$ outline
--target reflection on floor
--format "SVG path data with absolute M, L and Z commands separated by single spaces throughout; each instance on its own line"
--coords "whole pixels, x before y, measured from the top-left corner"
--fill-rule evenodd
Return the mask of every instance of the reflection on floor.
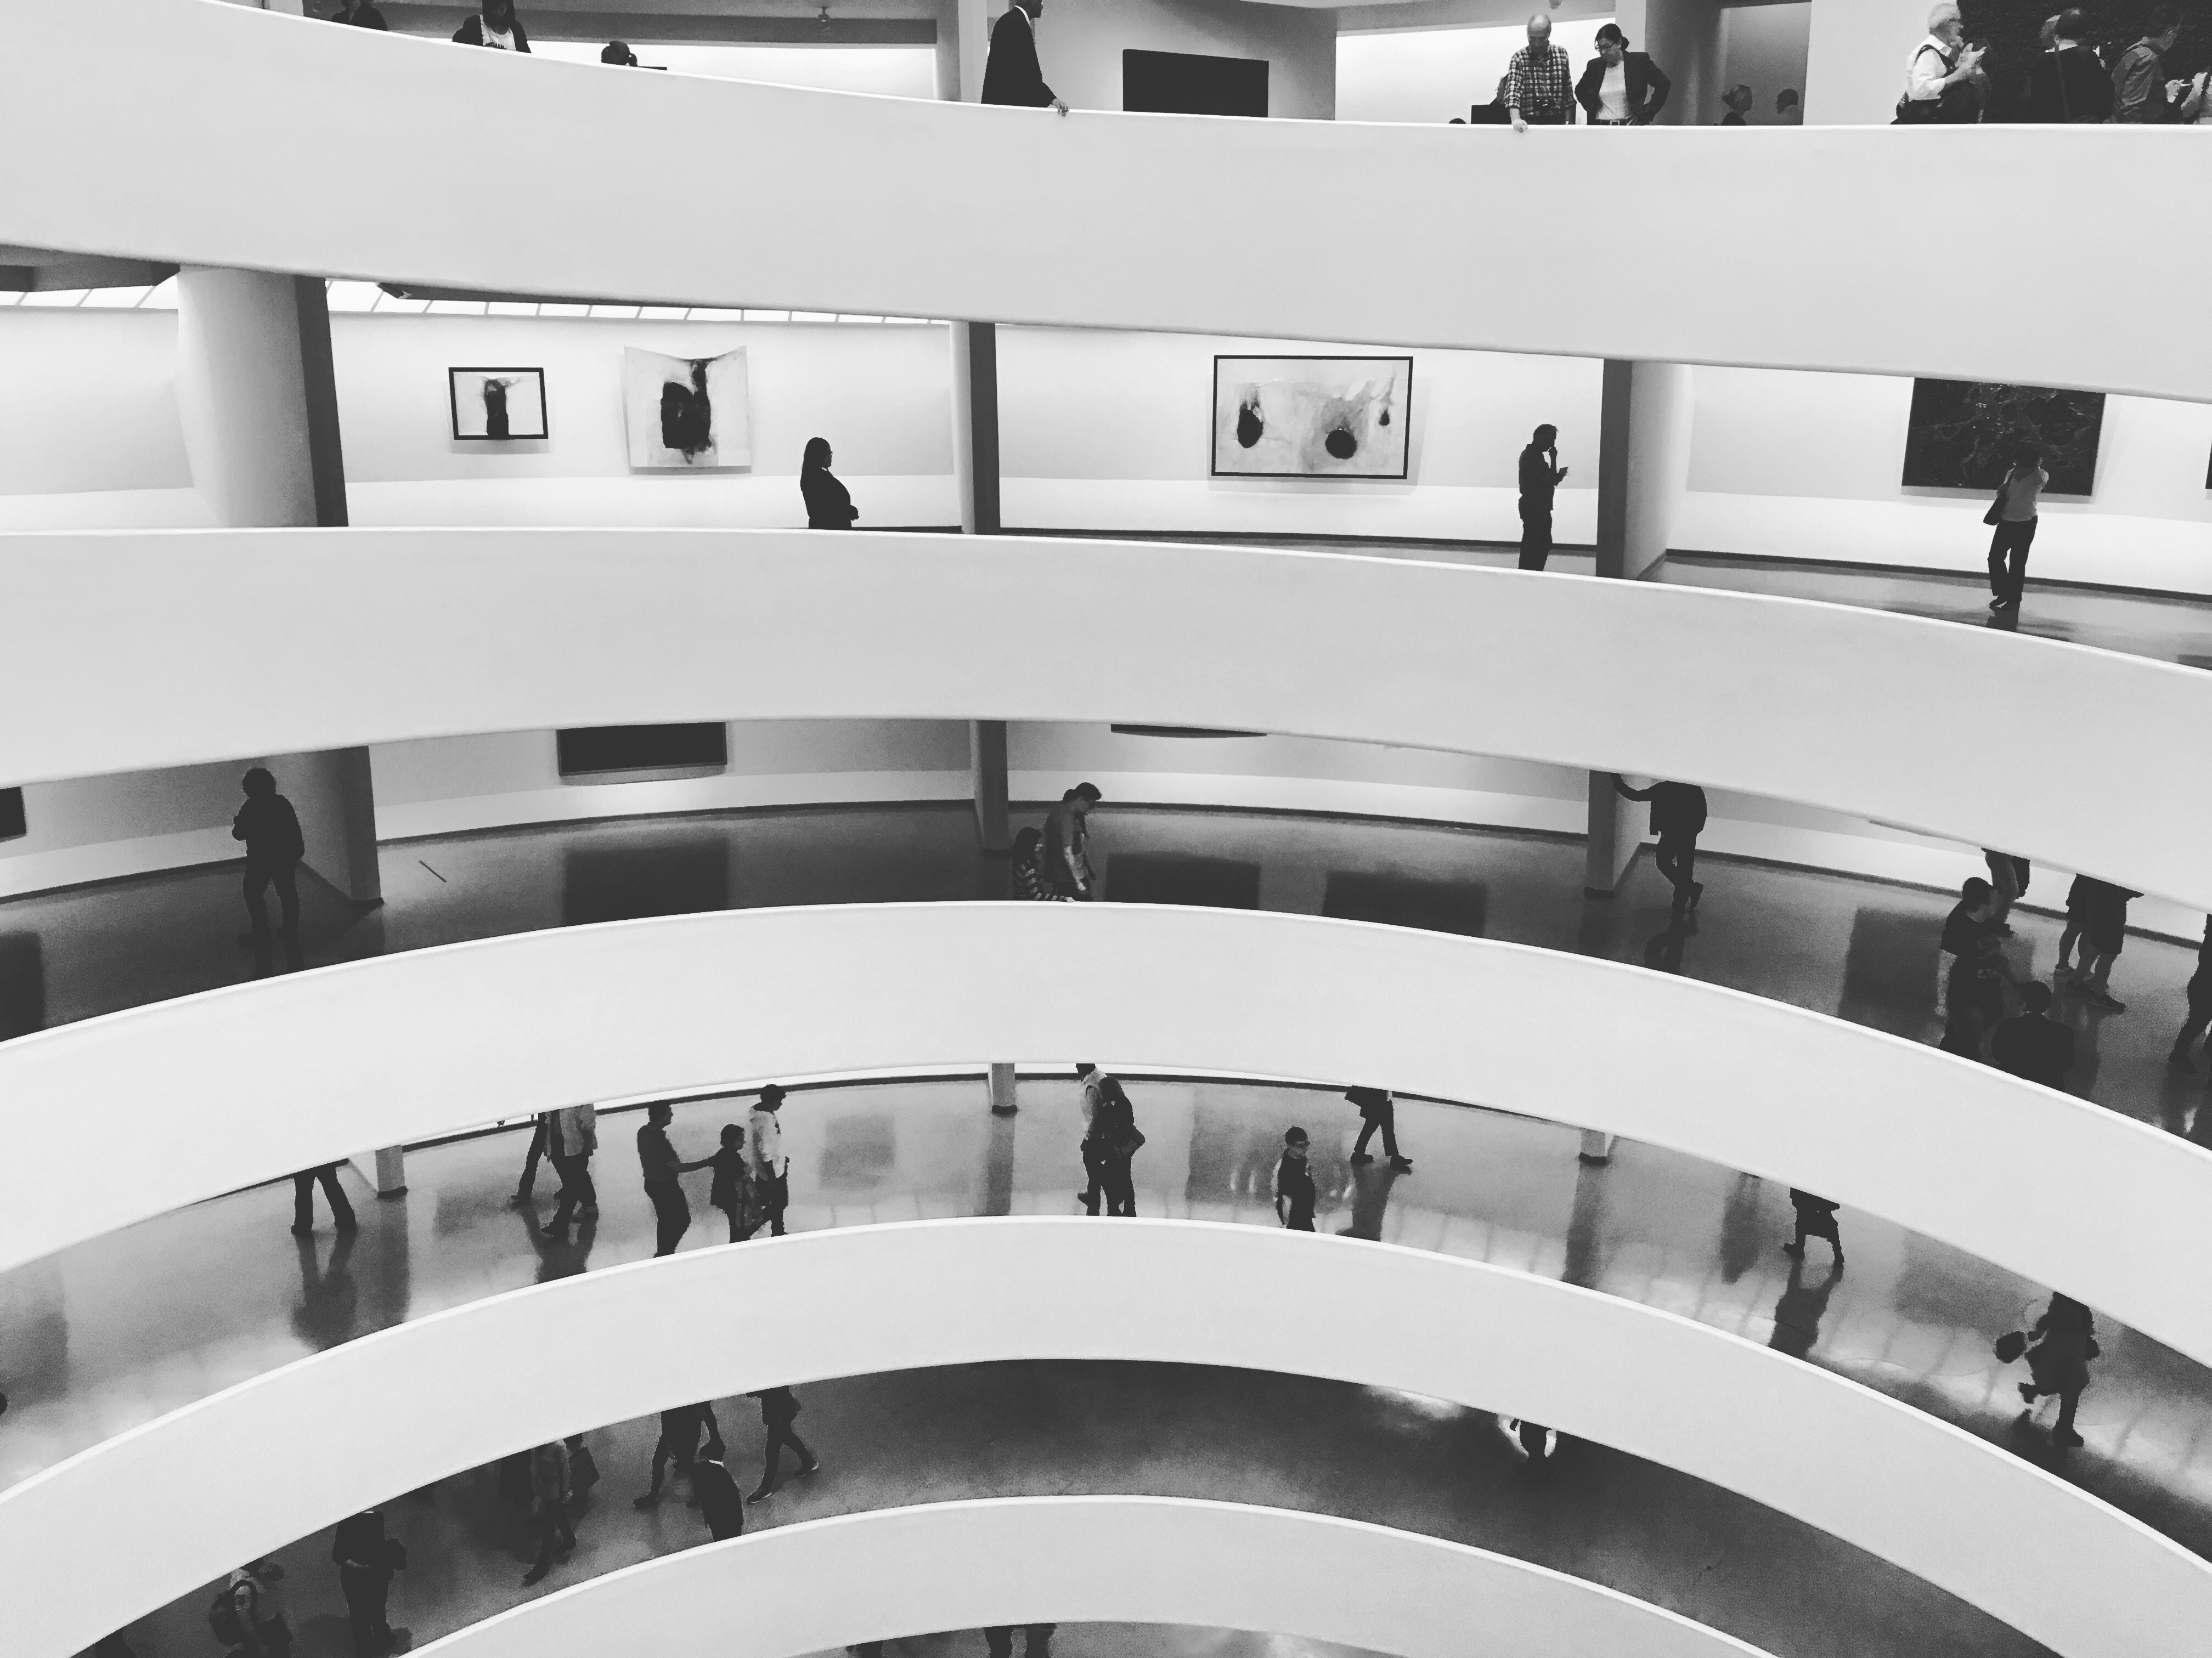
M 2018 1371 L 1996 1363 L 1992 1344 L 2028 1318 L 2043 1290 L 1935 1242 L 1846 1209 L 1842 1218 L 1851 1266 L 1838 1279 L 1817 1242 L 1802 1266 L 1779 1254 L 1791 1216 L 1785 1188 L 1644 1145 L 1622 1144 L 1609 1167 L 1578 1164 L 1573 1130 L 1469 1107 L 1405 1102 L 1399 1124 L 1413 1175 L 1347 1162 L 1359 1119 L 1336 1092 L 1248 1084 L 1133 1079 L 1131 1090 L 1148 1142 L 1135 1164 L 1139 1214 L 1273 1226 L 1268 1183 L 1285 1128 L 1297 1123 L 1311 1133 L 1322 1229 L 1490 1261 L 1663 1308 L 1811 1360 L 2036 1460 L 2202 1552 L 2212 1556 L 2212 1373 L 2101 1318 L 2102 1357 L 2080 1411 L 2085 1449 L 2054 1457 L 2042 1426 L 2019 1427 Z M 652 1254 L 652 1225 L 626 1115 L 610 1119 L 595 1170 L 604 1215 L 566 1237 L 546 1230 L 554 1175 L 543 1165 L 532 1207 L 510 1208 L 527 1138 L 514 1130 L 411 1152 L 406 1196 L 380 1203 L 355 1185 L 358 1237 L 289 1237 L 289 1182 L 201 1204 L 0 1277 L 1 1381 L 15 1406 L 0 1423 L 0 1479 L 11 1482 L 151 1417 L 352 1337 L 469 1300 Z M 951 1216 L 1075 1212 L 1080 1102 L 1069 1079 L 1024 1079 L 1015 1118 L 991 1117 L 980 1080 L 878 1083 L 799 1090 L 784 1108 L 796 1230 Z M 672 1134 L 681 1154 L 700 1157 L 744 1102 L 718 1098 L 679 1107 Z M 724 1242 L 701 1175 L 689 1177 L 696 1217 L 684 1248 Z
M 1933 1042 L 1940 1034 L 1933 1004 L 1946 896 L 1854 878 L 1704 857 L 1707 896 L 1693 921 L 1675 922 L 1664 883 L 1643 859 L 1613 902 L 1583 898 L 1582 843 L 1562 837 L 1371 820 L 1109 805 L 1093 817 L 1094 859 L 1104 866 L 1108 897 L 1348 916 L 1577 951 L 1687 975 Z M 309 966 L 568 923 L 714 907 L 1006 897 L 1007 865 L 978 853 L 967 807 L 947 805 L 805 809 L 565 824 L 385 845 L 380 853 L 386 904 L 363 916 L 312 881 L 303 883 L 303 962 Z M 22 1032 L 284 969 L 235 945 L 240 906 L 235 868 L 224 865 L 0 902 L 0 1029 Z M 2070 1086 L 2104 1106 L 2212 1142 L 2203 1074 L 2169 1071 L 2165 1054 L 2183 1019 L 2195 950 L 2132 935 L 2112 978 L 2124 1015 L 2062 999 L 2080 1054 Z M 2048 975 L 2062 922 L 2020 911 L 2007 954 L 2020 975 Z M 2054 898 L 2031 884 L 2031 902 Z
M 1570 1440 L 1540 1473 L 1530 1471 L 1490 1416 L 1427 1399 L 1267 1373 L 1137 1364 L 1059 1363 L 951 1367 L 817 1382 L 802 1388 L 799 1429 L 823 1468 L 751 1509 L 750 1528 L 908 1503 L 1000 1496 L 1143 1494 L 1242 1501 L 1359 1519 L 1488 1547 L 1615 1588 L 1727 1631 L 1783 1658 L 2029 1658 L 2044 1649 L 1986 1615 L 1858 1550 L 1755 1503 L 1638 1459 Z M 521 1509 L 500 1500 L 498 1469 L 489 1467 L 389 1502 L 385 1513 L 411 1558 L 392 1595 L 391 1616 L 417 1643 L 585 1578 L 708 1540 L 699 1517 L 672 1491 L 641 1514 L 658 1423 L 645 1418 L 593 1431 L 586 1440 L 603 1476 L 575 1526 L 577 1552 L 534 1590 L 520 1584 L 532 1545 Z M 300 1658 L 343 1658 L 351 1645 L 325 1535 L 281 1552 Z M 197 1592 L 132 1626 L 128 1637 L 139 1658 L 193 1658 L 206 1644 L 205 1594 Z M 742 1397 L 714 1401 L 732 1473 L 757 1479 L 763 1436 L 753 1402 Z M 980 1658 L 981 1637 L 969 1632 L 920 1649 Z

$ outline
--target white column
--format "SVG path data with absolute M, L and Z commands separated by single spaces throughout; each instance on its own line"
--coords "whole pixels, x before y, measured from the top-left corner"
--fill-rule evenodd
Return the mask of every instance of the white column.
M 1721 0 L 1615 0 L 1613 20 L 1629 37 L 1635 50 L 1648 52 L 1673 82 L 1668 104 L 1658 119 L 1662 125 L 1716 125 L 1719 122 Z M 1827 5 L 1874 3 L 1876 0 L 1821 0 Z
M 988 1067 L 987 1090 L 990 1108 L 995 1114 L 1012 1115 L 1017 1109 L 1017 1066 L 1012 1063 L 992 1062 Z
M 295 282 L 290 276 L 188 267 L 179 275 L 177 402 L 194 483 L 219 525 L 229 527 L 314 525 L 319 522 Z

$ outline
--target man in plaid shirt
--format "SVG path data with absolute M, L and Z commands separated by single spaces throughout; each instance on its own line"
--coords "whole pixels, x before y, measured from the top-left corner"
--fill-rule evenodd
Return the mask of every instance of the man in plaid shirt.
M 1515 131 L 1525 131 L 1528 125 L 1573 125 L 1573 81 L 1568 53 L 1551 42 L 1552 25 L 1547 15 L 1533 15 L 1527 25 L 1528 46 L 1511 57 L 1505 98 Z

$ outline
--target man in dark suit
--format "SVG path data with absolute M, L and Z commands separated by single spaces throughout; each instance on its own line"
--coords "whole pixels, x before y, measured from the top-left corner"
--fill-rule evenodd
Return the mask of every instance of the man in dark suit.
M 1017 0 L 993 27 L 981 100 L 983 103 L 1036 107 L 1050 106 L 1064 116 L 1068 107 L 1043 80 L 1036 45 L 1036 27 L 1043 9 L 1043 0 Z
M 1521 452 L 1518 468 L 1519 513 L 1523 526 L 1518 566 L 1522 570 L 1543 571 L 1552 546 L 1553 510 L 1555 489 L 1567 477 L 1568 469 L 1557 465 L 1557 428 L 1548 423 L 1535 428 L 1532 442 Z
M 1629 52 L 1627 37 L 1617 25 L 1607 23 L 1595 36 L 1598 56 L 1587 65 L 1576 87 L 1576 97 L 1595 125 L 1638 125 L 1650 124 L 1666 103 L 1672 84 L 1647 54 Z

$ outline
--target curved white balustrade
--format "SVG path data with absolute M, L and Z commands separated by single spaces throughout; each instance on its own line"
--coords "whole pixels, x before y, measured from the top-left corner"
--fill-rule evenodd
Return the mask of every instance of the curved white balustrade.
M 1407 1658 L 1466 1658 L 1476 1631 L 1481 1649 L 1525 1658 L 1584 1658 L 1604 1652 L 1644 1658 L 1760 1658 L 1759 1649 L 1673 1612 L 1581 1579 L 1464 1545 L 1342 1518 L 1236 1503 L 1140 1497 L 1057 1497 L 947 1503 L 863 1513 L 791 1526 L 669 1556 L 586 1582 L 455 1632 L 418 1651 L 444 1658 L 559 1658 L 625 1652 L 713 1650 L 728 1637 L 733 1607 L 742 1607 L 746 1658 L 791 1658 L 924 1631 L 1044 1622 L 1107 1622 L 1231 1628 L 1346 1645 Z
M 517 729 L 723 718 L 998 718 L 1201 726 L 1450 750 L 1672 777 L 1853 813 L 2030 858 L 2212 910 L 2212 774 L 2173 761 L 2173 733 L 2212 726 L 2212 676 L 2114 653 L 1846 606 L 1676 586 L 1261 549 L 800 531 L 395 531 L 45 534 L 0 539 L 0 784 L 400 738 Z M 273 630 L 248 653 L 227 649 L 240 595 L 314 625 Z M 1080 615 L 1111 664 L 1073 672 L 1041 617 Z M 1957 709 L 2006 711 L 1963 731 Z M 80 618 L 101 618 L 91 648 Z
M 2187 131 L 2122 127 L 1748 131 L 1547 131 L 1043 112 L 802 90 L 520 59 L 179 0 L 106 0 L 99 56 L 82 54 L 82 0 L 10 0 L 0 152 L 27 158 L 0 198 L 0 242 L 261 269 L 632 301 L 736 305 L 1935 375 L 2212 398 L 2212 335 L 2201 322 L 2201 274 L 2212 262 L 2212 225 L 2171 204 L 2203 195 L 2212 159 Z M 2104 222 L 2159 224 L 2158 258 L 2112 236 L 2056 236 L 1990 295 L 1983 240 L 1900 226 L 1935 178 L 1967 182 L 1976 224 L 2035 222 L 2051 200 L 2094 200 Z M 805 161 L 725 167 L 734 185 L 702 189 L 696 168 L 637 168 L 634 135 L 649 131 L 663 154 Z M 526 132 L 531 164 L 504 170 L 496 192 L 422 187 Z M 2114 330 L 2047 325 L 2107 291 L 2164 325 Z M 332 189 L 326 158 L 373 145 L 378 162 Z M 1526 257 L 1532 210 L 1543 218 L 1541 281 Z M 1624 289 L 1615 252 L 1638 249 L 1634 281 Z M 270 133 L 316 132 L 317 144 L 270 143 Z
M 635 1263 L 454 1308 L 304 1359 L 123 1435 L 0 1493 L 0 1619 L 13 1658 L 58 1658 L 232 1566 L 400 1492 L 552 1437 L 687 1401 L 834 1376 L 1011 1359 L 1140 1361 L 1239 1368 L 1389 1388 L 1521 1416 L 1694 1475 L 1818 1527 L 1955 1594 L 2069 1658 L 2197 1658 L 2212 1618 L 2212 1564 L 2013 1453 L 1827 1372 L 1680 1316 L 1507 1269 L 1396 1247 L 1219 1224 L 1024 1218 L 915 1223 L 804 1235 Z M 1069 1295 L 1076 1284 L 1112 1284 L 1113 1295 Z
M 2145 1125 L 1925 1047 L 1743 993 L 1562 952 L 1315 917 L 1177 908 L 951 903 L 747 910 L 540 932 L 386 957 L 168 1001 L 0 1044 L 0 1267 L 198 1199 L 374 1146 L 408 1142 L 573 1101 L 678 1093 L 749 1080 L 1109 1053 L 1147 1067 L 1390 1086 L 1612 1131 L 1826 1193 L 2064 1291 L 2196 1357 L 2212 1363 L 2212 1266 L 2197 1244 L 2198 1218 L 2212 1212 L 2212 1153 Z M 85 1145 L 130 1145 L 131 1158 L 86 1165 Z

